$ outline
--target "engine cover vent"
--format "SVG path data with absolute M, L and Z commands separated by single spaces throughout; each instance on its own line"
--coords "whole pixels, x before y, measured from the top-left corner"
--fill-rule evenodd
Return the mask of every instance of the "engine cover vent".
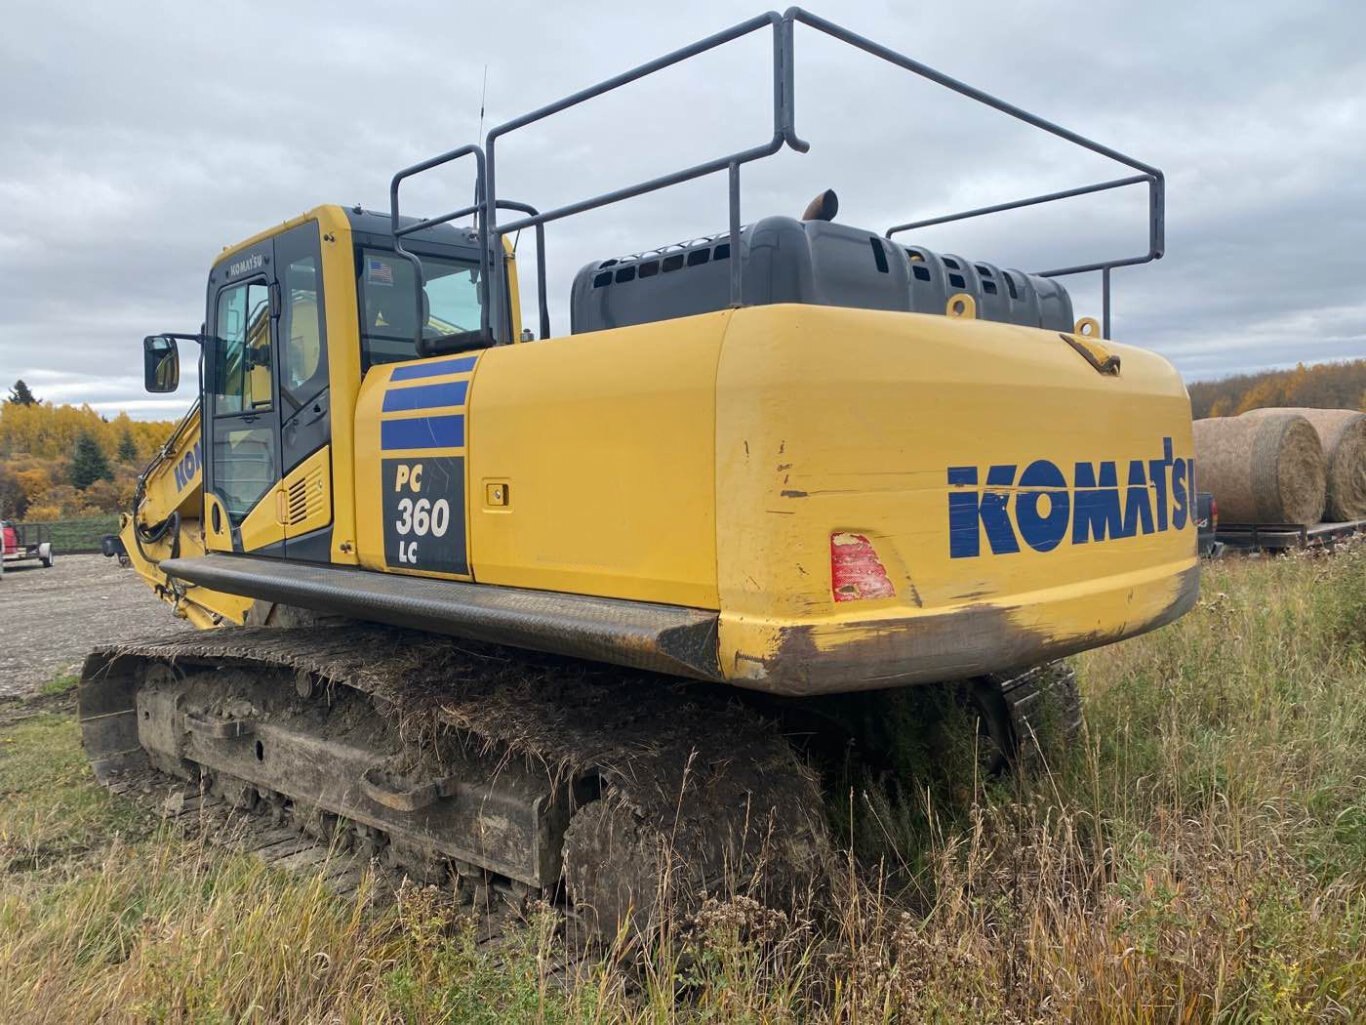
M 965 292 L 975 300 L 978 318 L 1058 331 L 1074 330 L 1072 303 L 1065 288 L 1052 279 L 893 242 L 867 230 L 830 222 L 769 217 L 741 230 L 739 259 L 743 260 L 743 305 L 798 303 L 936 314 L 944 314 L 949 296 Z M 588 264 L 577 273 L 571 293 L 571 330 L 578 333 L 652 322 L 726 309 L 730 304 L 730 239 L 723 233 L 640 254 Z

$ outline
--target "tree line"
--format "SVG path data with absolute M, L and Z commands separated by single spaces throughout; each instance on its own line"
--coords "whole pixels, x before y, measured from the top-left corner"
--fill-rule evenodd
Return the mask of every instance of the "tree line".
M 0 405 L 0 519 L 36 522 L 100 515 L 128 509 L 138 473 L 169 435 L 175 423 L 169 421 L 133 421 L 126 412 L 107 419 L 87 405 L 75 406 L 41 401 L 23 380 L 18 380 Z
M 1218 380 L 1193 382 L 1188 387 L 1195 419 L 1238 415 L 1254 408 L 1275 407 L 1345 408 L 1366 411 L 1366 359 L 1307 365 L 1302 363 L 1290 370 L 1235 375 Z

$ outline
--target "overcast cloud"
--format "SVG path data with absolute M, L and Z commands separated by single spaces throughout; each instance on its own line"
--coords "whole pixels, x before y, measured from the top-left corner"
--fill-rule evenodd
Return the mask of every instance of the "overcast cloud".
M 372 3 L 9 3 L 0 25 L 0 384 L 22 376 L 40 397 L 156 417 L 184 408 L 189 396 L 149 397 L 141 391 L 140 338 L 149 332 L 199 328 L 207 269 L 219 249 L 324 201 L 385 208 L 393 170 L 478 137 L 480 89 L 487 63 L 486 128 L 758 12 L 750 4 Z M 1353 3 L 820 3 L 812 10 L 1166 171 L 1168 182 L 1167 257 L 1158 264 L 1115 273 L 1114 336 L 1164 353 L 1189 379 L 1366 354 L 1366 6 Z M 743 218 L 797 212 L 823 187 L 839 190 L 842 221 L 880 230 L 893 223 L 1127 174 L 1125 170 L 798 28 L 798 131 L 813 144 L 809 155 L 787 153 L 744 170 Z M 768 41 L 755 37 L 509 138 L 499 147 L 499 193 L 547 208 L 768 138 Z M 918 239 L 934 247 L 1027 270 L 1145 249 L 1142 189 L 935 230 Z M 719 176 L 549 226 L 550 286 L 555 332 L 568 330 L 564 299 L 580 264 L 724 228 L 725 179 Z M 411 212 L 441 212 L 468 201 L 471 179 L 456 173 L 412 188 Z M 1098 281 L 1070 279 L 1078 312 L 1099 314 Z

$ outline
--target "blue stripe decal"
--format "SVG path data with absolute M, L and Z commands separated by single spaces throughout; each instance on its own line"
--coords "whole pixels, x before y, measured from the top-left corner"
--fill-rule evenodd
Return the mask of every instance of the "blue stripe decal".
M 434 363 L 417 363 L 398 367 L 391 374 L 391 381 L 411 380 L 473 370 L 477 361 L 477 357 L 464 357 L 462 358 L 442 360 Z
M 381 421 L 381 449 L 385 451 L 415 449 L 448 448 L 462 447 L 464 443 L 464 415 L 446 415 L 397 420 Z
M 381 411 L 390 412 L 429 409 L 465 405 L 468 382 L 462 380 L 453 382 L 386 390 Z

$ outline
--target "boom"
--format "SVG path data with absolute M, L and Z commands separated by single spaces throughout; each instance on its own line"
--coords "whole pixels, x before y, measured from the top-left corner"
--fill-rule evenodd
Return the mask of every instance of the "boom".
M 202 629 L 244 622 L 252 601 L 246 598 L 189 586 L 166 573 L 161 567 L 162 560 L 202 556 L 205 550 L 201 516 L 203 507 L 201 421 L 202 404 L 197 400 L 177 425 L 171 435 L 140 474 L 131 509 L 120 516 L 119 539 L 133 568 L 158 597 L 170 604 L 175 614 Z

